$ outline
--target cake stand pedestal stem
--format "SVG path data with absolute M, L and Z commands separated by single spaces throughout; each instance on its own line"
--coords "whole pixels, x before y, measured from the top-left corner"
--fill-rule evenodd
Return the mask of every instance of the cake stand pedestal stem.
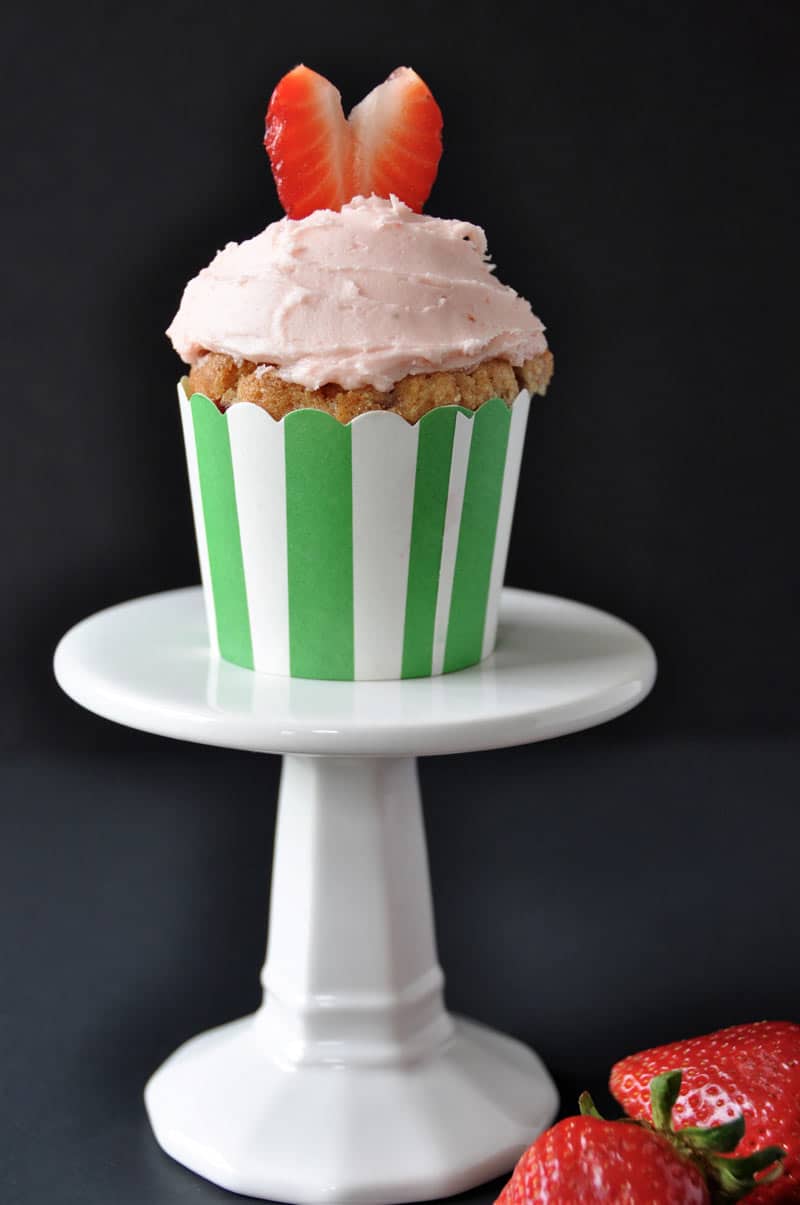
M 277 819 L 267 957 L 262 976 L 264 999 L 256 1013 L 185 1042 L 151 1077 L 144 1097 L 158 1142 L 173 1157 L 219 1185 L 243 1194 L 302 1205 L 369 1205 L 426 1200 L 456 1193 L 509 1169 L 526 1145 L 552 1120 L 559 1098 L 538 1056 L 522 1044 L 475 1023 L 448 1015 L 443 1002 L 444 978 L 437 959 L 423 819 L 415 757 L 286 754 L 284 758 Z
M 267 959 L 262 975 L 265 1000 L 256 1018 L 265 1050 L 279 1060 L 305 1064 L 384 1065 L 421 1057 L 448 1040 L 454 1030 L 442 1002 L 443 976 L 437 960 L 423 820 L 415 758 L 362 758 L 288 755 L 284 758 L 275 845 Z

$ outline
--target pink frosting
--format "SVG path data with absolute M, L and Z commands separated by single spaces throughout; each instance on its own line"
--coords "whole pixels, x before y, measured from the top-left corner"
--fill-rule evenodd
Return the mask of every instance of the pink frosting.
M 485 233 L 476 225 L 417 214 L 395 198 L 387 199 L 356 197 L 339 212 L 320 210 L 299 221 L 283 218 L 243 244 L 230 243 L 186 287 L 178 312 L 167 333 L 180 357 L 191 365 L 206 351 L 222 352 L 238 359 L 274 366 L 281 377 L 313 390 L 332 381 L 347 389 L 371 385 L 384 392 L 407 374 L 470 369 L 489 357 L 501 357 L 516 365 L 547 349 L 543 326 L 524 299 L 496 279 L 487 255 Z

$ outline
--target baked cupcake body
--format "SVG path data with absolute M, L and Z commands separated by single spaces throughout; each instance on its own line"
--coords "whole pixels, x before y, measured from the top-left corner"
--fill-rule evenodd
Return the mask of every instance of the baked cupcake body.
M 223 411 L 236 402 L 248 402 L 259 406 L 277 420 L 298 409 L 325 410 L 344 424 L 361 414 L 374 411 L 392 411 L 413 424 L 434 408 L 454 405 L 473 411 L 490 399 L 499 398 L 511 405 L 523 388 L 533 395 L 544 395 L 551 379 L 553 368 L 552 352 L 545 350 L 517 367 L 502 359 L 486 360 L 471 370 L 413 374 L 403 378 L 385 393 L 370 385 L 344 390 L 338 384 L 330 383 L 314 390 L 283 379 L 277 371 L 223 354 L 210 352 L 199 357 L 188 376 L 188 391 L 208 396 Z

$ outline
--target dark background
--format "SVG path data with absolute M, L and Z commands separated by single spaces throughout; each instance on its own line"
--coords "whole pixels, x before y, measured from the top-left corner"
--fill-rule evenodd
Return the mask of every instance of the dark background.
M 159 4 L 11 5 L 1 29 L 5 294 L 2 322 L 6 411 L 1 506 L 5 575 L 0 706 L 0 1197 L 5 1205 L 164 1205 L 229 1199 L 163 1158 L 149 1136 L 139 1095 L 147 1074 L 184 1037 L 256 1006 L 278 761 L 175 745 L 111 725 L 82 712 L 57 692 L 49 668 L 56 639 L 85 614 L 128 597 L 188 583 L 198 578 L 173 386 L 179 366 L 163 334 L 186 282 L 227 240 L 247 237 L 281 215 L 261 143 L 266 100 L 279 75 L 300 59 L 331 77 L 349 108 L 399 63 L 412 63 L 434 90 L 445 114 L 445 154 L 428 210 L 484 224 L 500 277 L 526 295 L 546 322 L 557 365 L 552 393 L 533 410 L 507 579 L 513 584 L 580 598 L 623 615 L 651 637 L 662 667 L 653 699 L 610 728 L 531 749 L 427 761 L 422 767 L 441 952 L 451 1005 L 536 1043 L 559 1080 L 567 1106 L 586 1083 L 601 1092 L 610 1062 L 638 1046 L 745 1019 L 800 1015 L 797 701 L 797 189 L 796 70 L 800 12 L 795 2 L 292 5 L 169 1 Z M 469 1194 L 490 1202 L 497 1186 Z

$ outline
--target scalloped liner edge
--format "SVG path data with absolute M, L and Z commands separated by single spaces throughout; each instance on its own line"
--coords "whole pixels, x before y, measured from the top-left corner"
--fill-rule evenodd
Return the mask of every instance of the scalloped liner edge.
M 277 420 L 252 403 L 238 403 L 223 414 L 204 394 L 188 396 L 181 380 L 178 390 L 211 648 L 225 659 L 262 673 L 343 680 L 395 679 L 451 672 L 475 663 L 492 652 L 531 395 L 523 389 L 511 405 L 493 398 L 473 412 L 456 406 L 434 408 L 414 425 L 390 411 L 366 412 L 344 425 L 323 410 L 296 410 Z

